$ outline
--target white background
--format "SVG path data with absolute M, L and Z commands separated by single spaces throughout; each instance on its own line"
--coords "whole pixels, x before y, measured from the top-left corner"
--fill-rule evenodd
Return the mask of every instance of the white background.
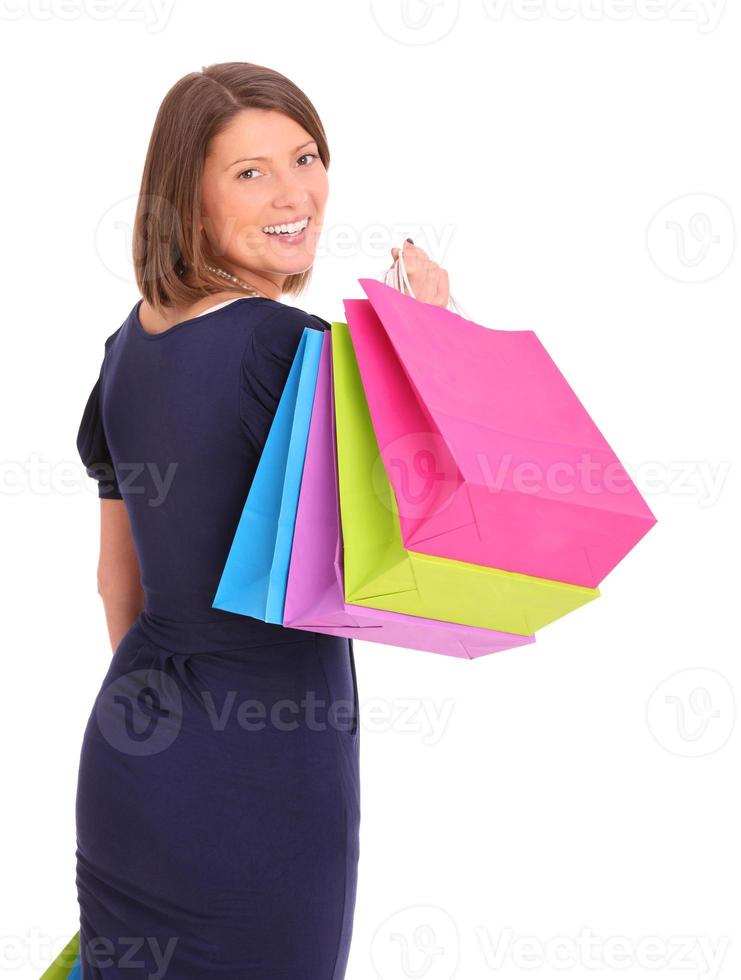
M 407 233 L 449 272 L 453 291 L 471 317 L 488 326 L 535 330 L 655 511 L 659 522 L 602 584 L 602 598 L 541 631 L 535 645 L 471 661 L 357 642 L 362 780 L 361 859 L 349 980 L 579 978 L 736 979 L 741 968 L 738 693 L 741 675 L 735 614 L 738 609 L 738 221 L 741 214 L 739 114 L 741 10 L 729 0 L 538 0 L 237 3 L 5 2 L 0 5 L 0 66 L 3 95 L 3 417 L 2 900 L 0 977 L 36 978 L 76 928 L 74 795 L 81 735 L 111 653 L 96 584 L 98 501 L 75 452 L 76 429 L 108 337 L 139 299 L 129 260 L 131 225 L 146 147 L 159 102 L 178 77 L 213 62 L 239 60 L 268 65 L 290 76 L 315 103 L 330 138 L 330 201 L 312 288 L 296 304 L 329 320 L 343 318 L 342 298 L 363 296 L 358 277 L 380 277 Z M 372 705 L 382 704 L 389 720 L 372 724 Z

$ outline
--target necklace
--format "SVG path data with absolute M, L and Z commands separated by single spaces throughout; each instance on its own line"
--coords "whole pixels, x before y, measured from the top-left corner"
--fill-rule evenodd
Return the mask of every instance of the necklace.
M 251 295 L 265 298 L 266 294 L 262 293 L 254 287 L 235 276 L 218 267 L 207 265 L 206 268 L 218 275 L 238 285 Z

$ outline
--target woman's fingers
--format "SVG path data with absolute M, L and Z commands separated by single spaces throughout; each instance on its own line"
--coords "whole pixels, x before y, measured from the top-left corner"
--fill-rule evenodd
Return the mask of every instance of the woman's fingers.
M 440 306 L 447 307 L 449 300 L 449 277 L 447 272 L 444 268 L 439 268 L 437 278 L 437 290 L 435 299 L 431 301 Z
M 449 294 L 448 273 L 428 257 L 424 250 L 415 245 L 405 244 L 403 254 L 405 269 L 416 298 L 422 301 L 442 306 L 448 306 Z M 399 249 L 395 247 L 390 250 L 394 261 L 398 261 Z

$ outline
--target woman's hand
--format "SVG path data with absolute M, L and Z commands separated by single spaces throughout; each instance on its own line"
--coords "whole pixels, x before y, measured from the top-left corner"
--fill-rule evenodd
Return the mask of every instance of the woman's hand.
M 408 277 L 416 298 L 422 301 L 447 308 L 449 300 L 449 288 L 448 273 L 436 263 L 430 259 L 422 249 L 406 241 L 402 244 L 404 264 Z M 395 262 L 398 258 L 399 248 L 392 248 L 391 253 Z

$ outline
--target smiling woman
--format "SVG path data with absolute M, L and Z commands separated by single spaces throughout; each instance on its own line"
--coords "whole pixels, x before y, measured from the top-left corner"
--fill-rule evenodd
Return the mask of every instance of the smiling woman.
M 207 239 L 211 252 L 217 259 L 244 273 L 252 284 L 275 299 L 283 292 L 291 293 L 291 285 L 285 281 L 286 275 L 308 274 L 313 262 L 328 194 L 327 170 L 319 152 L 319 144 L 294 120 L 278 111 L 253 108 L 237 114 L 229 124 L 211 139 L 203 170 L 202 212 L 199 227 Z M 306 285 L 307 275 L 295 286 L 302 289 Z M 266 147 L 274 148 L 271 153 L 264 152 Z
M 328 720 L 332 704 L 357 704 L 353 642 L 340 637 L 291 629 L 211 607 L 219 578 L 303 330 L 329 328 L 328 322 L 281 301 L 282 295 L 297 296 L 308 284 L 328 194 L 328 149 L 322 125 L 308 98 L 287 78 L 262 66 L 230 62 L 187 75 L 172 88 L 159 109 L 144 168 L 134 236 L 135 267 L 141 294 L 120 327 L 106 338 L 100 373 L 83 412 L 77 445 L 89 475 L 99 481 L 102 515 L 98 584 L 115 650 L 84 731 L 77 791 L 77 881 L 83 978 L 130 977 L 132 955 L 145 974 L 199 980 L 212 976 L 248 980 L 343 980 L 351 940 L 359 850 L 359 733 Z M 325 722 L 300 708 L 325 704 Z M 296 708 L 288 725 L 280 708 L 286 702 Z
M 134 229 L 134 262 L 145 305 L 143 314 L 190 310 L 208 291 L 223 290 L 226 282 L 244 292 L 246 283 L 260 294 L 274 299 L 299 296 L 308 286 L 328 195 L 329 148 L 324 130 L 314 106 L 290 80 L 266 67 L 235 62 L 212 66 L 184 77 L 167 93 L 157 116 L 146 159 Z M 297 234 L 275 234 L 275 228 L 294 233 L 287 225 L 307 219 L 307 228 Z M 179 167 L 169 165 L 176 158 Z

